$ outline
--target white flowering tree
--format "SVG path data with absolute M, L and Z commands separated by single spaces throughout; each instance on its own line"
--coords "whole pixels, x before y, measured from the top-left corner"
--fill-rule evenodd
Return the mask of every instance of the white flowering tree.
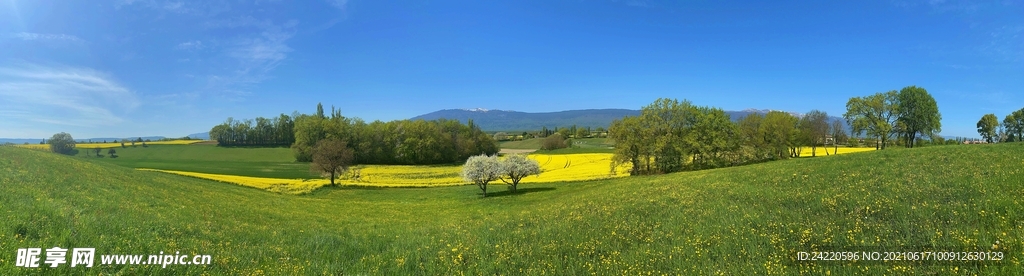
M 462 174 L 463 179 L 473 183 L 481 189 L 483 193 L 483 197 L 486 197 L 487 184 L 491 181 L 499 179 L 501 174 L 501 164 L 496 156 L 478 155 L 469 158 L 463 167 Z
M 500 179 L 507 184 L 511 185 L 511 190 L 514 194 L 516 192 L 518 183 L 525 177 L 532 175 L 538 175 L 541 171 L 539 163 L 535 160 L 527 158 L 526 155 L 520 154 L 513 154 L 506 157 L 501 163 Z

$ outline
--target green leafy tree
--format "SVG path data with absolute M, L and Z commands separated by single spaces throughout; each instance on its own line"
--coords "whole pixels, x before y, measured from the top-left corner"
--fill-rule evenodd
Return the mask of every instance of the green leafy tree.
M 513 154 L 506 157 L 501 162 L 499 178 L 505 183 L 510 185 L 511 190 L 514 194 L 517 190 L 517 186 L 522 179 L 527 176 L 540 174 L 541 170 L 539 164 L 536 160 L 530 159 L 525 155 L 521 154 Z
M 645 144 L 641 159 L 644 163 L 643 174 L 668 173 L 683 170 L 688 164 L 686 159 L 692 159 L 691 164 L 698 162 L 694 146 L 700 144 L 700 137 L 695 137 L 694 126 L 698 119 L 697 108 L 690 102 L 686 100 L 681 100 L 662 98 L 642 108 L 637 127 L 644 129 L 638 133 L 640 143 Z M 705 149 L 710 150 L 711 145 L 706 145 Z
M 898 106 L 897 91 L 894 90 L 883 93 L 878 93 L 864 97 L 853 97 L 847 103 L 847 111 L 843 116 L 852 128 L 851 132 L 856 136 L 866 133 L 870 137 L 876 138 L 880 142 L 875 143 L 876 149 L 884 149 L 890 136 L 896 126 L 896 122 L 899 117 L 897 110 Z
M 464 166 L 463 165 L 462 178 L 476 185 L 482 190 L 482 197 L 486 197 L 487 187 L 489 182 L 499 179 L 502 173 L 502 166 L 496 155 L 479 155 L 468 158 Z
M 562 127 L 564 128 L 559 128 L 557 132 L 559 134 L 564 138 L 568 138 L 573 134 L 569 128 L 566 128 Z
M 616 145 L 614 151 L 612 169 L 619 164 L 631 164 L 630 175 L 639 175 L 648 172 L 650 168 L 650 150 L 651 144 L 646 143 L 650 129 L 642 127 L 640 117 L 634 116 L 628 116 L 621 119 L 613 121 L 609 128 L 609 138 L 615 141 Z
M 313 159 L 311 165 L 311 170 L 329 177 L 331 185 L 335 185 L 335 179 L 346 171 L 353 161 L 353 153 L 351 149 L 347 147 L 346 142 L 332 138 L 318 141 L 313 148 Z
M 75 145 L 75 141 L 70 134 L 63 132 L 55 134 L 47 141 L 49 143 L 51 151 L 56 153 L 65 154 L 69 155 L 74 154 Z
M 798 132 L 797 126 L 799 119 L 789 113 L 777 111 L 772 111 L 767 113 L 760 127 L 759 132 L 764 138 L 764 144 L 772 153 L 773 159 L 785 159 L 793 156 L 793 148 L 795 145 L 792 138 L 797 136 Z
M 692 108 L 692 124 L 684 140 L 688 142 L 686 149 L 693 154 L 692 169 L 706 169 L 732 165 L 727 162 L 726 154 L 738 148 L 736 125 L 722 109 L 703 106 Z
M 1011 142 L 1024 141 L 1024 108 L 1013 112 L 1005 117 L 1002 125 L 1005 130 L 1007 141 Z
M 575 134 L 575 138 L 579 139 L 584 138 L 586 138 L 590 136 L 590 133 L 587 129 L 583 128 L 577 128 Z
M 97 147 L 98 148 L 94 148 L 95 155 L 98 157 L 102 157 L 101 153 L 102 149 Z
M 319 116 L 302 115 L 295 119 L 295 142 L 292 147 L 294 155 L 297 161 L 302 162 L 312 162 L 313 148 L 317 142 L 327 138 L 328 126 L 329 122 L 326 118 Z M 318 106 L 318 109 L 322 109 L 322 106 Z
M 986 114 L 978 121 L 977 126 L 977 130 L 980 135 L 989 143 L 993 143 L 994 139 L 998 137 L 997 129 L 999 126 L 999 122 L 997 117 L 993 114 Z
M 902 135 L 907 148 L 912 148 L 918 136 L 926 137 L 941 131 L 941 117 L 935 100 L 924 88 L 913 86 L 909 86 L 900 90 L 897 96 L 898 101 L 898 121 L 903 124 Z
M 812 148 L 812 156 L 816 156 L 816 148 L 824 143 L 827 135 L 828 135 L 830 126 L 828 122 L 828 116 L 826 112 L 817 110 L 813 110 L 802 116 L 800 123 L 800 130 L 802 135 L 801 140 L 803 144 Z
M 114 148 L 110 148 L 107 152 L 108 154 L 111 158 L 115 158 L 116 156 L 116 150 Z

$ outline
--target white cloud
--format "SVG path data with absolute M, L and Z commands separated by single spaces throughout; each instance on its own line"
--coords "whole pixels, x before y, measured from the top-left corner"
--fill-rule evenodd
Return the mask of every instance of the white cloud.
M 348 0 L 327 0 L 327 3 L 336 8 L 340 10 L 346 10 L 347 4 L 348 4 Z
M 121 115 L 137 107 L 139 103 L 135 93 L 116 82 L 107 74 L 88 68 L 62 67 L 48 67 L 36 65 L 23 65 L 15 67 L 0 67 L 0 97 L 5 100 L 0 102 L 0 110 L 5 110 L 0 115 L 0 120 L 27 121 L 51 125 L 61 125 L 85 127 L 112 126 L 124 121 Z
M 37 40 L 42 41 L 61 41 L 78 42 L 82 42 L 82 40 L 74 35 L 60 34 L 44 34 L 36 33 L 20 32 L 13 35 L 15 37 L 27 41 L 33 41 Z
M 287 45 L 288 40 L 294 36 L 298 21 L 292 20 L 279 24 L 269 20 L 260 20 L 247 16 L 226 20 L 216 21 L 206 24 L 212 28 L 249 29 L 250 31 L 221 44 L 226 46 L 223 53 L 234 64 L 229 71 L 217 72 L 207 75 L 207 89 L 215 92 L 223 97 L 234 101 L 241 100 L 250 95 L 249 90 L 270 76 L 271 71 L 287 59 L 288 55 L 293 49 Z
M 124 7 L 135 7 L 170 13 L 200 15 L 212 15 L 222 13 L 230 10 L 230 1 L 216 1 L 212 0 L 206 1 L 184 1 L 148 0 L 119 0 L 114 3 L 114 7 L 117 9 Z
M 1024 40 L 1024 24 L 1017 26 L 1003 26 L 990 32 L 990 39 L 986 45 L 982 45 L 979 49 L 981 52 L 998 60 L 1008 62 L 1017 62 L 1024 61 L 1024 43 L 1020 43 Z
M 179 43 L 176 47 L 177 49 L 186 50 L 199 50 L 203 48 L 204 46 L 201 41 L 197 40 L 195 41 L 190 41 Z
M 182 2 L 167 2 L 162 5 L 163 9 L 174 12 L 182 12 L 184 11 Z

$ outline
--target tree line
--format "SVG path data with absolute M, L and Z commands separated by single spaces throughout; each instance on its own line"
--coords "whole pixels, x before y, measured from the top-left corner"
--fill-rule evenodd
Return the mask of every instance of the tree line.
M 465 124 L 455 120 L 398 120 L 386 122 L 378 121 L 367 123 L 361 119 L 342 116 L 340 110 L 332 109 L 330 114 L 326 114 L 322 105 L 318 104 L 316 114 L 303 114 L 295 113 L 291 116 L 282 115 L 271 123 L 269 119 L 261 121 L 258 117 L 254 128 L 251 120 L 237 121 L 230 119 L 223 124 L 214 127 L 210 132 L 211 138 L 227 145 L 272 145 L 289 144 L 297 161 L 304 162 L 314 161 L 315 146 L 321 141 L 327 139 L 336 139 L 352 150 L 352 164 L 406 164 L 411 165 L 456 163 L 463 161 L 472 156 L 482 154 L 494 154 L 498 152 L 498 144 L 491 136 L 485 133 L 471 121 Z
M 209 131 L 210 139 L 218 141 L 218 145 L 229 146 L 237 146 L 241 145 L 254 146 L 272 146 L 276 145 L 283 146 L 291 145 L 295 142 L 294 129 L 295 123 L 292 116 L 282 114 L 276 118 L 270 118 L 258 117 L 254 120 L 250 119 L 242 120 L 236 120 L 230 117 L 223 123 L 215 126 Z
M 614 164 L 632 164 L 631 175 L 666 173 L 688 170 L 706 169 L 779 159 L 799 157 L 803 146 L 816 147 L 824 146 L 829 141 L 832 128 L 836 127 L 839 133 L 844 133 L 842 123 L 834 124 L 829 121 L 827 113 L 815 110 L 800 118 L 785 112 L 773 111 L 764 115 L 753 113 L 735 122 L 720 108 L 697 106 L 686 100 L 660 99 L 641 109 L 641 114 L 614 121 L 609 128 L 609 136 L 616 141 Z
M 1024 141 L 1024 108 L 1012 112 L 1004 117 L 1001 124 L 996 114 L 987 114 L 982 117 L 977 124 L 977 130 L 984 140 L 989 143 L 1000 142 L 1015 142 Z
M 878 139 L 877 149 L 884 149 L 891 139 L 897 139 L 897 142 L 911 148 L 924 141 L 919 137 L 927 137 L 932 141 L 939 140 L 938 134 L 941 130 L 941 117 L 935 100 L 923 87 L 909 86 L 898 91 L 894 90 L 861 97 L 853 97 L 847 103 L 847 111 L 843 116 L 851 125 L 853 133 L 857 135 L 865 133 L 869 136 Z
M 940 115 L 934 99 L 922 88 L 910 86 L 900 90 L 849 99 L 844 117 L 853 128 L 849 133 L 842 121 L 830 120 L 826 111 L 813 110 L 801 116 L 773 110 L 763 115 L 755 113 L 744 117 L 735 122 L 720 108 L 694 105 L 686 100 L 660 99 L 641 109 L 641 114 L 614 121 L 609 128 L 609 137 L 616 141 L 613 166 L 620 164 L 632 164 L 631 175 L 667 173 L 688 170 L 697 170 L 800 157 L 802 149 L 809 146 L 815 156 L 819 147 L 824 147 L 826 155 L 837 152 L 839 144 L 858 141 L 849 137 L 851 132 L 858 136 L 864 132 L 880 141 L 876 146 L 886 144 L 889 139 L 896 139 L 908 147 L 919 144 L 922 137 L 935 137 L 940 130 Z

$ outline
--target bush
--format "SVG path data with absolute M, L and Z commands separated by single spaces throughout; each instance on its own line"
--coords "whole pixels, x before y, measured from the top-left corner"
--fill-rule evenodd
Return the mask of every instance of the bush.
M 64 154 L 73 155 L 75 147 L 75 142 L 71 135 L 65 132 L 61 132 L 53 135 L 49 141 L 51 151 L 58 153 Z
M 542 145 L 541 149 L 546 150 L 551 150 L 564 148 L 568 147 L 566 140 L 560 133 L 556 133 L 549 136 L 542 141 Z

